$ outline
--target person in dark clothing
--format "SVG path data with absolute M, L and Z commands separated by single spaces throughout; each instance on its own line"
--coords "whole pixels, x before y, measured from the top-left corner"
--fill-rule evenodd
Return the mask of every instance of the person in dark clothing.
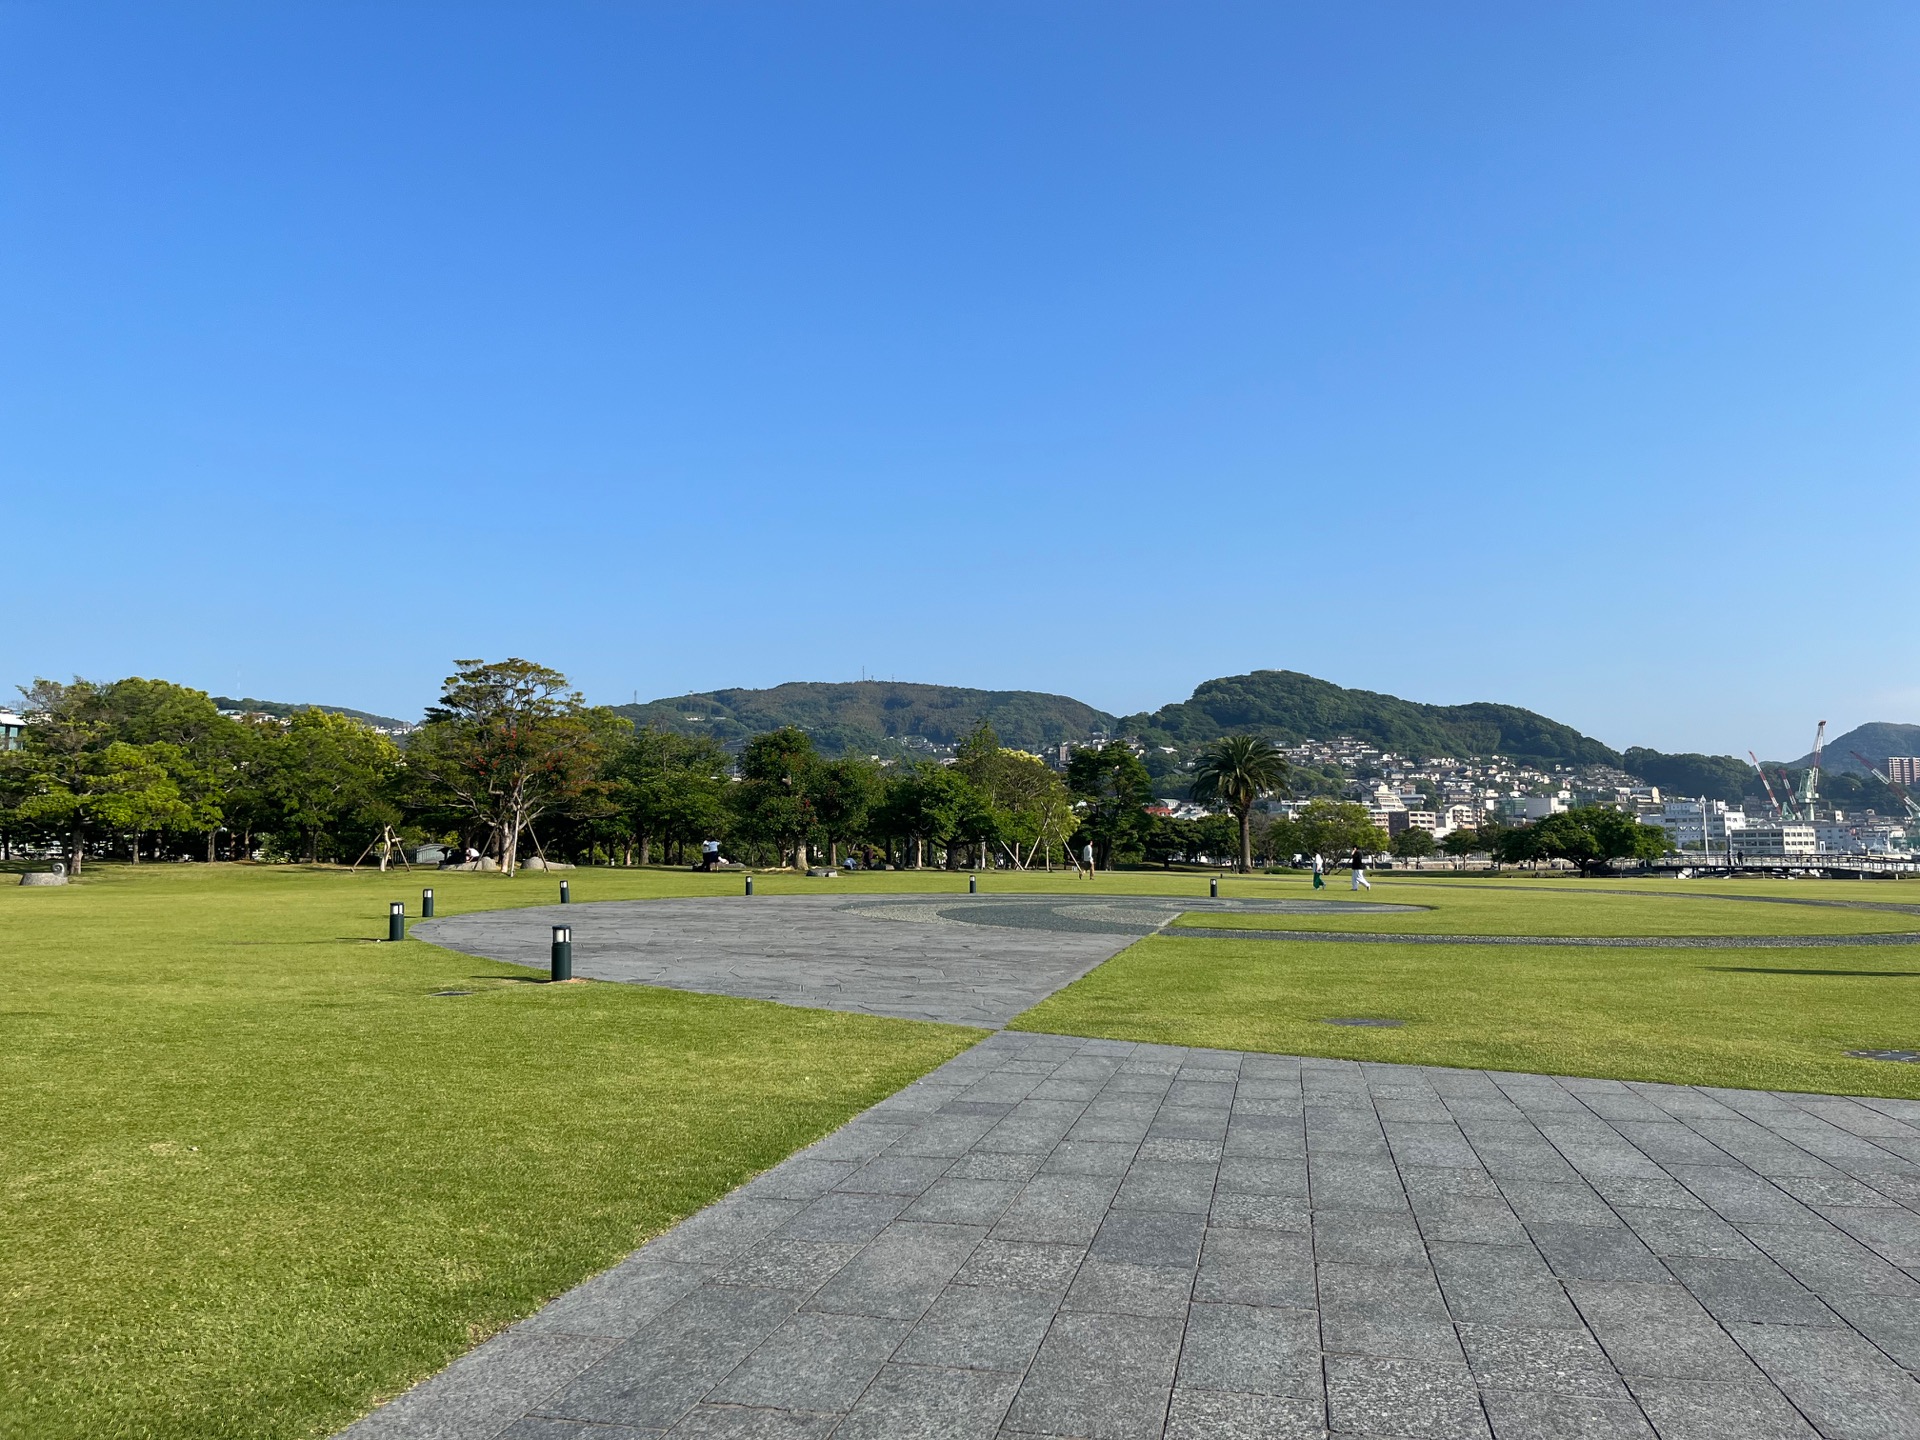
M 1351 854 L 1352 880 L 1351 890 L 1357 891 L 1363 888 L 1370 890 L 1371 886 L 1365 874 L 1366 858 L 1361 849 L 1356 846 Z

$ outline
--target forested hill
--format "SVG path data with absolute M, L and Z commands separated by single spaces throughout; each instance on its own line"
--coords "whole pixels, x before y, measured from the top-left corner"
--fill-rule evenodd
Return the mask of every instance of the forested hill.
M 755 734 L 790 724 L 804 729 L 825 754 L 896 752 L 907 737 L 921 737 L 937 745 L 953 745 L 984 719 L 990 722 L 1004 745 L 1036 751 L 1047 744 L 1087 740 L 1096 729 L 1111 730 L 1116 718 L 1069 697 L 1028 691 L 993 691 L 888 681 L 833 683 L 794 682 L 767 689 L 729 689 L 614 707 L 637 724 L 687 734 L 705 734 L 733 747 Z
M 1822 761 L 1824 770 L 1865 776 L 1867 772 L 1852 753 L 1856 750 L 1884 770 L 1887 756 L 1920 754 L 1920 725 L 1871 721 L 1826 742 Z M 1811 763 L 1811 752 L 1790 763 L 1797 769 L 1803 769 Z
M 1120 732 L 1183 747 L 1235 732 L 1257 732 L 1283 742 L 1349 736 L 1416 758 L 1496 754 L 1531 761 L 1618 764 L 1620 756 L 1600 742 L 1539 714 L 1518 707 L 1484 702 L 1450 706 L 1427 705 L 1373 692 L 1347 689 L 1298 672 L 1267 670 L 1202 682 L 1189 700 L 1120 720 Z
M 220 696 L 211 696 L 211 701 L 217 709 L 228 712 L 239 712 L 286 717 L 301 711 L 312 709 L 345 716 L 380 730 L 391 732 L 405 731 L 418 722 L 408 722 L 351 708 L 321 704 L 295 703 Z

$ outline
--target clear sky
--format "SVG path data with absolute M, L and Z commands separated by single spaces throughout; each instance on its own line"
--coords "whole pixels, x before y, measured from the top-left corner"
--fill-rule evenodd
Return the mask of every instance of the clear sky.
M 151 674 L 222 692 L 416 714 L 456 657 L 519 654 L 566 669 L 597 701 L 866 675 L 1067 693 L 1120 713 L 1184 698 L 1202 678 L 1276 666 L 1437 703 L 1491 698 L 1539 709 L 1615 744 L 1797 756 L 1819 719 L 1920 721 L 1920 7 L 1899 3 L 1284 4 L 146 3 L 0 2 L 0 677 Z

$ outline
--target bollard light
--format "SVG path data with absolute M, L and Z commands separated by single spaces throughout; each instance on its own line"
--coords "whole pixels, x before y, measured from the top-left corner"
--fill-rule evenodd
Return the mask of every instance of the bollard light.
M 405 926 L 404 903 L 395 901 L 390 903 L 388 941 L 402 941 L 405 937 L 404 930 Z
M 569 882 L 564 879 L 560 881 L 560 903 L 565 904 L 570 903 L 570 891 Z
M 571 926 L 557 925 L 552 927 L 550 981 L 566 981 L 571 979 Z
M 430 887 L 425 887 L 422 892 L 422 918 L 433 918 L 435 914 L 434 890 Z
M 752 875 L 748 874 L 745 878 L 745 883 L 744 894 L 747 896 L 752 896 L 754 892 L 754 880 Z
M 1210 877 L 1210 898 L 1219 898 L 1219 876 Z
M 969 880 L 969 894 L 978 894 L 978 889 L 977 876 L 970 875 Z

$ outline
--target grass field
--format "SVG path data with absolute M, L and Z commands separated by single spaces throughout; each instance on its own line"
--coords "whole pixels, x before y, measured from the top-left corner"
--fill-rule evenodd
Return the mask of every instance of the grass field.
M 10 983 L 0 1007 L 0 1437 L 289 1440 L 322 1435 L 972 1042 L 970 1031 L 616 985 L 539 986 L 530 972 L 412 942 L 384 945 L 386 903 L 434 885 L 440 914 L 552 903 L 558 876 L 350 875 L 325 867 L 105 867 L 60 890 L 0 886 L 0 928 Z M 1318 944 L 1150 938 L 1021 1018 L 1023 1028 L 1324 1055 L 1920 1096 L 1920 1067 L 1841 1059 L 1844 1048 L 1919 1046 L 1920 947 L 1707 952 Z M 1709 900 L 1699 883 L 1380 875 L 1372 897 L 1432 907 L 1409 916 L 1233 917 L 1234 923 L 1521 934 L 1839 933 L 1913 928 L 1920 916 Z M 740 876 L 594 869 L 569 874 L 576 901 L 739 892 Z M 1206 894 L 1206 874 L 1144 871 L 1080 881 L 1071 874 L 983 877 L 984 892 Z M 759 893 L 965 892 L 966 875 L 923 872 L 821 880 L 761 875 Z M 1920 885 L 1743 882 L 1729 894 L 1920 903 Z M 1225 896 L 1298 899 L 1311 893 L 1303 876 L 1228 878 Z M 1389 1032 L 1326 1027 L 1329 1015 L 1385 1015 L 1410 1022 Z
M 1920 1065 L 1849 1059 L 1849 1048 L 1920 1049 L 1920 946 L 1688 950 L 1408 945 L 1150 938 L 1018 1018 L 1016 1028 L 1183 1044 L 1406 1062 L 1736 1086 L 1920 1097 Z M 1920 929 L 1920 915 L 1704 898 L 1713 894 L 1920 905 L 1920 884 L 1879 882 L 1744 882 L 1712 892 L 1674 882 L 1508 881 L 1380 876 L 1369 899 L 1432 906 L 1430 911 L 1393 915 L 1187 915 L 1183 926 L 1538 935 L 1842 934 Z M 1397 1030 L 1329 1026 L 1333 1017 L 1377 1017 L 1405 1021 Z M 1264 893 L 1306 895 L 1305 882 L 1282 876 Z
M 0 888 L 9 987 L 0 1003 L 0 1311 L 0 1436 L 58 1438 L 321 1436 L 671 1223 L 972 1043 L 978 1032 L 626 986 L 526 984 L 529 972 L 411 942 L 378 945 L 388 898 L 417 898 L 419 880 L 294 869 L 107 868 L 66 889 Z M 552 881 L 432 874 L 441 912 L 552 901 Z M 575 891 L 658 893 L 716 881 L 600 872 L 575 879 Z M 477 988 L 471 998 L 431 998 L 441 988 Z

